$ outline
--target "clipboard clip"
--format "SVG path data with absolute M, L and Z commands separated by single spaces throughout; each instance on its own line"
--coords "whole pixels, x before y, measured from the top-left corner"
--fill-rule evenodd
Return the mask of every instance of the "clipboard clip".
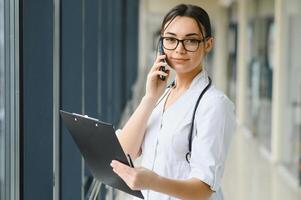
M 76 116 L 89 119 L 96 121 L 98 121 L 98 119 L 90 117 L 87 115 L 83 115 L 75 113 L 71 113 L 75 116 Z M 77 118 L 75 118 L 75 121 L 77 121 Z

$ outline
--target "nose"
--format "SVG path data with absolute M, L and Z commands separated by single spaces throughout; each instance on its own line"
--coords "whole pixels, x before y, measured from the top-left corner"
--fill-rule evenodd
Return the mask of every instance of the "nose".
M 179 42 L 175 50 L 177 54 L 178 53 L 185 53 L 186 51 L 185 47 L 184 46 L 183 41 L 179 41 Z

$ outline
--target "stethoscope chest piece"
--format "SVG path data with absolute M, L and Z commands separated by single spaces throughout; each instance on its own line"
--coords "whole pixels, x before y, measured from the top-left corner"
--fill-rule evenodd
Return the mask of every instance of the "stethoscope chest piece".
M 186 160 L 189 164 L 190 162 L 191 156 L 191 152 L 187 152 L 186 155 Z

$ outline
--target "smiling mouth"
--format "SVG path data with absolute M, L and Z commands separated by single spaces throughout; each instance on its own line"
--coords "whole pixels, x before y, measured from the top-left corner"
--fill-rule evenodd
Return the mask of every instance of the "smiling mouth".
M 190 59 L 177 58 L 172 58 L 170 59 L 176 62 L 184 62 L 189 60 Z

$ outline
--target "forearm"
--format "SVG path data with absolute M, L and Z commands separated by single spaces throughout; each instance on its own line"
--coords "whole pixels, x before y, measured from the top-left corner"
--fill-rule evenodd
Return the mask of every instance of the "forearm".
M 157 101 L 153 99 L 148 97 L 143 97 L 139 105 L 135 111 L 127 122 L 118 136 L 119 142 L 120 140 L 121 145 L 125 152 L 130 154 L 133 158 L 137 157 L 139 153 L 143 139 L 146 128 L 147 122 L 155 106 L 156 102 Z
M 166 194 L 170 196 L 173 196 L 180 199 L 187 200 L 207 200 L 211 197 L 212 191 L 209 186 L 205 183 L 195 178 L 187 180 L 178 180 L 170 179 L 159 176 L 158 177 L 155 182 L 154 182 L 150 185 L 150 189 L 155 191 L 158 192 Z

